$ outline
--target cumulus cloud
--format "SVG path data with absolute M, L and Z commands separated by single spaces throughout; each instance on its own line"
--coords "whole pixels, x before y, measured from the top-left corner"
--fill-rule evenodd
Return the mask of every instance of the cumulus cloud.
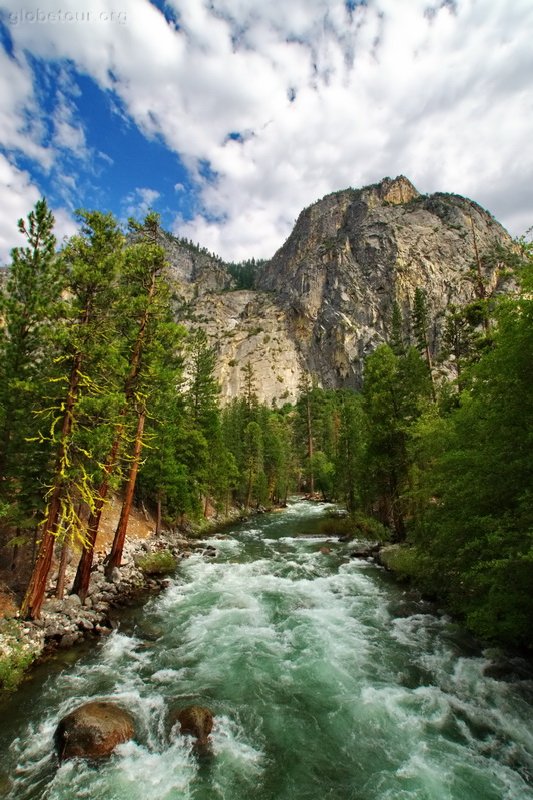
M 0 48 L 0 125 L 2 149 L 12 153 L 21 153 L 39 162 L 44 169 L 49 170 L 52 160 L 51 155 L 41 142 L 44 133 L 41 109 L 35 96 L 32 71 L 24 54 L 10 56 Z
M 133 217 L 141 221 L 153 207 L 160 195 L 159 191 L 149 188 L 138 187 L 124 198 L 123 203 L 124 212 L 126 217 Z
M 455 191 L 479 200 L 516 233 L 528 215 L 533 222 L 533 200 L 521 190 L 518 205 L 514 190 L 532 179 L 533 54 L 528 35 L 533 26 L 533 7 L 530 0 L 372 0 L 356 5 L 339 0 L 271 0 L 168 0 L 166 17 L 147 0 L 125 0 L 123 20 L 111 20 L 114 0 L 92 0 L 90 21 L 74 23 L 15 24 L 10 28 L 19 62 L 9 65 L 28 104 L 32 101 L 31 83 L 23 54 L 26 49 L 45 59 L 67 59 L 119 98 L 125 111 L 147 137 L 160 136 L 189 169 L 198 191 L 197 214 L 191 221 L 176 217 L 176 230 L 229 258 L 271 255 L 287 235 L 300 209 L 329 191 L 376 181 L 386 175 L 406 174 L 421 191 Z M 25 117 L 14 95 L 9 106 L 15 120 L 8 134 L 16 141 Z M 67 118 L 63 138 L 75 148 L 84 144 Z M 51 0 L 25 0 L 26 11 L 52 9 Z M 2 6 L 13 13 L 20 8 L 19 0 L 3 0 Z M 128 202 L 139 211 L 143 196 L 137 195 Z
M 17 226 L 17 219 L 25 218 L 41 195 L 39 189 L 34 185 L 28 172 L 19 169 L 12 164 L 4 155 L 0 154 L 0 192 L 2 213 L 0 213 L 0 264 L 8 264 L 10 259 L 10 252 L 13 247 L 25 245 L 25 240 L 19 232 Z M 56 223 L 54 231 L 59 243 L 76 232 L 77 227 L 68 210 L 62 207 L 53 210 Z
M 26 215 L 28 210 L 39 198 L 39 193 L 36 187 L 32 185 L 31 179 L 27 172 L 20 170 L 13 166 L 5 156 L 0 153 L 0 191 L 2 195 L 2 212 L 0 216 L 0 263 L 4 263 L 8 260 L 10 249 L 17 244 L 23 244 L 17 231 L 17 220 Z

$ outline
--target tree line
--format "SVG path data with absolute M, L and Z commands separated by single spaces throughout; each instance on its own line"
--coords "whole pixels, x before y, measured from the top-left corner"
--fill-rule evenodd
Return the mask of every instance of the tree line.
M 105 567 L 109 575 L 120 564 L 133 499 L 153 509 L 157 531 L 238 506 L 247 509 L 284 503 L 295 490 L 344 504 L 350 513 L 349 527 L 357 535 L 388 538 L 402 545 L 400 567 L 429 593 L 444 599 L 479 635 L 514 644 L 529 644 L 532 618 L 532 396 L 531 385 L 533 252 L 524 241 L 486 255 L 514 275 L 516 291 L 494 298 L 483 283 L 480 254 L 471 268 L 475 299 L 465 307 L 448 309 L 440 350 L 435 358 L 426 298 L 422 288 L 415 291 L 412 310 L 392 306 L 388 340 L 366 358 L 362 391 L 321 389 L 309 375 L 302 378 L 297 404 L 271 409 L 260 402 L 252 363 L 243 363 L 244 393 L 222 409 L 215 374 L 216 356 L 202 330 L 187 331 L 175 321 L 176 300 L 158 235 L 158 215 L 150 214 L 141 222 L 131 221 L 126 235 L 111 214 L 79 212 L 80 232 L 57 251 L 52 215 L 43 199 L 19 226 L 27 245 L 13 249 L 11 266 L 0 295 L 0 525 L 11 542 L 14 568 L 22 552 L 31 554 L 32 569 L 22 608 L 24 615 L 37 618 L 44 599 L 54 552 L 64 566 L 69 549 L 80 555 L 73 591 L 86 598 L 101 515 L 111 492 L 121 492 L 122 511 Z M 57 594 L 64 592 L 64 569 L 59 569 Z
M 89 587 L 97 537 L 105 505 L 112 493 L 120 492 L 123 508 L 104 567 L 108 576 L 120 566 L 133 500 L 148 504 L 154 511 L 157 531 L 239 506 L 245 509 L 284 501 L 297 484 L 297 470 L 293 462 L 290 414 L 269 409 L 258 402 L 252 364 L 244 364 L 246 392 L 226 409 L 219 409 L 214 352 L 202 330 L 187 330 L 174 319 L 177 301 L 161 241 L 158 215 L 151 213 L 141 222 L 131 220 L 125 233 L 112 215 L 94 211 L 78 212 L 79 231 L 58 250 L 52 213 L 43 199 L 18 226 L 27 243 L 12 250 L 12 262 L 0 291 L 0 530 L 12 549 L 12 568 L 15 573 L 30 556 L 31 570 L 21 609 L 23 616 L 38 618 L 46 593 L 55 556 L 60 562 L 56 593 L 61 597 L 67 587 L 85 600 Z M 72 588 L 64 585 L 67 560 L 72 551 L 80 558 Z
M 477 635 L 512 645 L 532 647 L 533 618 L 533 245 L 523 240 L 506 250 L 498 248 L 483 256 L 513 276 L 514 291 L 496 296 L 483 284 L 480 254 L 471 270 L 476 289 L 472 303 L 448 309 L 440 351 L 433 360 L 429 348 L 429 318 L 424 290 L 416 290 L 411 314 L 407 320 L 397 305 L 392 309 L 389 342 L 380 346 L 366 358 L 361 393 L 331 392 L 310 388 L 300 396 L 300 424 L 309 431 L 306 462 L 310 481 L 324 494 L 341 499 L 353 515 L 353 524 L 364 534 L 370 520 L 382 523 L 390 539 L 402 546 L 394 557 L 396 570 L 412 579 L 429 594 L 444 601 Z

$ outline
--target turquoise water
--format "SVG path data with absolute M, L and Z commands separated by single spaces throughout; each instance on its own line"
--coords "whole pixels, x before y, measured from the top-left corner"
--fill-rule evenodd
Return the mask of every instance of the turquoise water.
M 448 618 L 426 613 L 394 617 L 403 593 L 377 566 L 348 557 L 348 545 L 328 542 L 329 554 L 319 552 L 326 540 L 313 536 L 326 507 L 305 502 L 292 504 L 285 513 L 264 515 L 234 529 L 226 540 L 212 540 L 218 554 L 214 560 L 196 556 L 184 561 L 170 587 L 97 648 L 71 665 L 50 664 L 1 710 L 3 717 L 0 738 L 4 795 L 11 800 L 83 798 L 105 800 L 339 800 L 533 800 L 532 683 L 500 683 L 483 675 L 486 659 Z M 121 745 L 111 759 L 97 767 L 75 760 L 58 767 L 53 756 L 52 735 L 60 717 L 81 703 L 93 698 L 117 700 L 131 710 L 137 721 L 137 740 Z M 209 706 L 216 715 L 211 759 L 196 759 L 189 738 L 168 737 L 167 708 L 178 708 L 194 702 Z

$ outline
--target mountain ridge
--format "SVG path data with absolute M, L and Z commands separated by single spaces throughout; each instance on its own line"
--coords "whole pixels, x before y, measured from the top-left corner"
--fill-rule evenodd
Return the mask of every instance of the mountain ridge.
M 168 234 L 164 243 L 181 302 L 176 314 L 185 324 L 204 328 L 218 354 L 217 376 L 222 385 L 222 402 L 228 402 L 242 391 L 244 380 L 242 369 L 249 361 L 254 368 L 259 400 L 277 404 L 296 399 L 302 378 L 309 373 L 319 385 L 329 388 L 360 387 L 364 357 L 391 336 L 392 309 L 396 302 L 408 323 L 417 287 L 426 294 L 430 323 L 430 348 L 434 354 L 439 350 L 447 308 L 476 299 L 475 271 L 479 273 L 489 293 L 506 290 L 495 261 L 485 258 L 496 246 L 509 246 L 512 238 L 490 213 L 468 198 L 446 193 L 422 195 L 404 175 L 357 189 L 350 188 L 331 193 L 302 210 L 288 239 L 258 272 L 255 289 L 238 289 L 228 267 L 221 259 L 202 250 L 189 249 Z

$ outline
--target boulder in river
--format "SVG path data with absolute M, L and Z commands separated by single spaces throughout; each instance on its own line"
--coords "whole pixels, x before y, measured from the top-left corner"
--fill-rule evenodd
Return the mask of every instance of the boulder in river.
M 174 716 L 173 723 L 179 721 L 181 734 L 191 734 L 197 738 L 197 745 L 205 747 L 208 743 L 208 738 L 213 726 L 213 714 L 208 708 L 197 705 L 191 705 L 177 712 Z
M 78 757 L 93 759 L 109 756 L 117 745 L 132 738 L 135 732 L 134 721 L 131 715 L 121 707 L 110 702 L 98 701 L 93 701 L 80 706 L 61 719 L 55 733 L 55 743 L 60 760 Z
M 371 543 L 366 543 L 360 544 L 356 547 L 350 551 L 350 558 L 359 558 L 364 559 L 372 557 L 378 554 L 381 547 L 380 543 L 373 542 Z

